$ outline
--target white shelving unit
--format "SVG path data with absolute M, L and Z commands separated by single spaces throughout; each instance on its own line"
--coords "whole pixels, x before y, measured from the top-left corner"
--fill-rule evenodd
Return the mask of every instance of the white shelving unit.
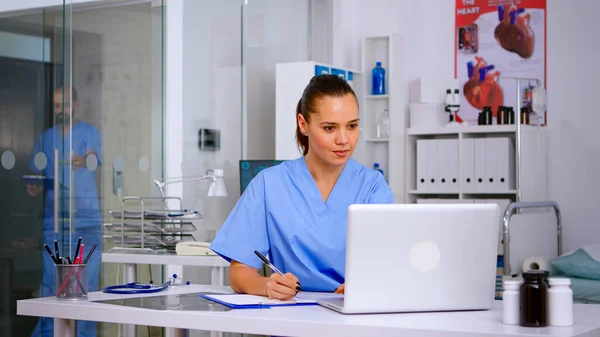
M 403 37 L 397 33 L 385 36 L 365 37 L 362 41 L 362 69 L 363 75 L 362 88 L 363 96 L 359 98 L 361 117 L 361 136 L 355 154 L 355 158 L 367 167 L 372 167 L 376 161 L 384 171 L 384 175 L 395 197 L 395 202 L 400 202 L 404 197 L 404 169 L 402 153 L 404 148 L 404 132 L 406 121 L 404 110 L 404 97 L 403 92 L 404 66 Z M 380 61 L 386 72 L 384 95 L 372 95 L 372 68 Z M 389 115 L 389 137 L 377 138 L 377 124 L 386 108 Z
M 466 202 L 475 202 L 472 200 L 489 198 L 496 199 L 500 197 L 514 201 L 542 201 L 547 199 L 546 128 L 528 125 L 521 125 L 520 139 L 521 147 L 520 153 L 521 163 L 517 166 L 517 125 L 493 125 L 491 126 L 471 126 L 443 127 L 428 130 L 407 128 L 405 136 L 406 141 L 405 154 L 405 179 L 406 190 L 405 199 L 407 203 L 414 203 L 421 199 L 433 198 L 462 200 Z M 465 175 L 466 163 L 464 147 L 471 140 L 478 139 L 509 139 L 512 147 L 508 153 L 513 157 L 504 162 L 493 161 L 500 153 L 485 153 L 487 159 L 486 164 L 494 169 L 496 165 L 510 165 L 508 174 L 514 177 L 514 188 L 491 188 L 489 184 L 482 187 L 474 187 L 466 180 L 469 175 Z M 440 140 L 444 139 L 455 140 L 456 149 L 452 153 L 456 158 L 446 158 L 445 162 L 439 165 L 451 165 L 456 162 L 458 170 L 456 176 L 457 182 L 453 188 L 444 188 L 422 189 L 417 185 L 421 182 L 417 176 L 418 167 L 417 158 L 417 142 L 423 139 Z M 484 180 L 490 179 L 489 174 Z M 486 160 L 481 158 L 472 160 Z

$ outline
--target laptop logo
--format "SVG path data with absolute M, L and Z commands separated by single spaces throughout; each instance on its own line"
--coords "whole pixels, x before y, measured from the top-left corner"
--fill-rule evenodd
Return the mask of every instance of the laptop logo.
M 417 271 L 422 272 L 429 272 L 435 269 L 439 264 L 441 258 L 441 254 L 437 244 L 432 241 L 428 240 L 418 242 L 411 250 L 410 253 L 410 263 L 413 268 Z

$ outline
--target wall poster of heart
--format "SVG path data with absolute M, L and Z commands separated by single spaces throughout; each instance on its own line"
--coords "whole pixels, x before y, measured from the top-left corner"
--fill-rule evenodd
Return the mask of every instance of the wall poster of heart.
M 470 125 L 477 125 L 479 114 L 485 106 L 491 108 L 495 125 L 498 109 L 503 106 L 512 108 L 517 112 L 517 88 L 515 78 L 531 78 L 536 80 L 521 80 L 521 108 L 527 111 L 529 124 L 546 125 L 546 113 L 538 114 L 531 109 L 532 99 L 532 90 L 538 86 L 546 88 L 546 0 L 456 0 L 455 37 L 455 76 L 458 80 L 461 97 L 461 105 L 458 114 L 460 120 L 465 121 Z

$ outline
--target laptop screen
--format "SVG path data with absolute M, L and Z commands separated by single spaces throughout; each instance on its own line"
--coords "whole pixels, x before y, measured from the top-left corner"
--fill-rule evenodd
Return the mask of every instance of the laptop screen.
M 246 188 L 252 179 L 261 171 L 266 168 L 277 165 L 283 162 L 283 160 L 239 160 L 240 176 L 240 193 L 243 194 Z

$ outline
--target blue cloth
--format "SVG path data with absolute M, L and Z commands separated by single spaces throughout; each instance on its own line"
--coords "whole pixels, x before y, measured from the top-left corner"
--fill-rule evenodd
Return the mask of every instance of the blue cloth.
M 56 126 L 45 131 L 36 141 L 32 150 L 29 168 L 33 173 L 45 175 L 48 179 L 54 179 L 54 173 L 55 162 L 54 153 L 55 149 L 59 151 L 60 170 L 58 175 L 61 188 L 60 218 L 68 219 L 60 224 L 59 233 L 54 233 L 54 206 L 55 200 L 53 187 L 44 189 L 45 197 L 43 226 L 44 230 L 43 242 L 49 245 L 54 252 L 53 241 L 59 241 L 61 254 L 68 254 L 70 247 L 73 255 L 78 237 L 82 236 L 86 255 L 94 244 L 97 244 L 96 250 L 88 262 L 88 292 L 97 291 L 99 286 L 102 245 L 102 234 L 101 227 L 102 221 L 96 184 L 96 170 L 92 171 L 87 168 L 76 168 L 71 171 L 71 152 L 76 155 L 84 157 L 89 150 L 93 150 L 96 154 L 99 168 L 102 163 L 101 137 L 97 128 L 84 122 L 77 122 L 72 126 L 72 130 L 61 137 L 60 126 Z M 42 285 L 40 291 L 40 297 L 56 296 L 55 266 L 45 250 L 42 250 L 43 266 Z M 49 337 L 54 335 L 54 320 L 49 318 L 40 318 L 32 334 L 36 337 L 40 336 Z M 97 332 L 95 322 L 78 321 L 78 337 L 95 337 Z M 40 152 L 44 153 L 47 159 L 47 166 L 42 170 L 36 169 L 34 161 L 35 155 Z M 74 173 L 74 210 L 69 210 L 71 191 L 70 172 Z M 76 230 L 69 233 L 69 219 Z
M 54 154 L 55 148 L 59 153 L 59 178 L 61 189 L 63 213 L 68 216 L 69 199 L 71 191 L 70 184 L 70 151 L 79 156 L 84 156 L 89 149 L 95 151 L 98 161 L 98 167 L 102 162 L 101 137 L 97 128 L 85 122 L 77 122 L 70 133 L 66 133 L 64 139 L 61 138 L 60 126 L 56 126 L 45 131 L 36 141 L 32 150 L 29 170 L 37 174 L 42 174 L 50 179 L 54 179 L 54 169 L 55 165 Z M 75 211 L 74 216 L 77 228 L 92 228 L 99 227 L 101 218 L 96 183 L 96 173 L 86 168 L 77 168 L 73 170 L 75 187 L 74 202 Z M 54 219 L 54 189 L 45 189 L 44 218 Z M 35 155 L 40 152 L 44 153 L 47 159 L 47 165 L 43 171 L 36 168 L 34 162 Z M 45 229 L 49 230 L 54 228 L 53 222 L 44 221 Z
M 552 266 L 556 268 L 562 273 L 571 277 L 600 281 L 600 262 L 591 257 L 586 251 L 585 249 L 580 248 L 570 254 L 563 255 L 551 261 L 550 262 Z
M 228 261 L 234 260 L 258 269 L 262 266 L 262 262 L 254 253 L 254 249 L 269 257 L 270 261 L 284 273 L 290 272 L 297 276 L 304 291 L 333 291 L 341 284 L 345 282 L 345 266 L 347 219 L 347 209 L 352 204 L 380 204 L 393 203 L 393 195 L 380 172 L 368 168 L 351 159 L 345 165 L 328 199 L 324 202 L 319 190 L 306 165 L 304 156 L 263 170 L 252 180 L 211 244 L 211 249 Z

